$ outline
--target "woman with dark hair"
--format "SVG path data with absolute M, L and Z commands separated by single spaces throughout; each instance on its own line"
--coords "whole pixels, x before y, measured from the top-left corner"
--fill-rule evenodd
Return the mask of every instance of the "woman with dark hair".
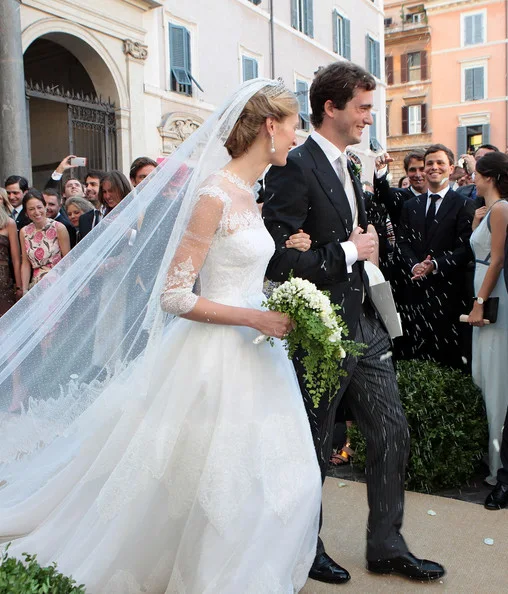
M 21 287 L 24 294 L 44 277 L 70 250 L 70 244 L 69 233 L 63 224 L 48 218 L 46 212 L 46 203 L 41 193 L 36 188 L 29 188 L 23 199 L 23 209 L 32 222 L 20 230 L 20 239 L 22 259 L 21 270 Z
M 508 392 L 506 388 L 508 381 L 507 361 L 508 343 L 508 297 L 502 276 L 508 220 L 508 156 L 499 152 L 492 152 L 477 160 L 474 180 L 478 194 L 484 197 L 487 210 L 486 215 L 471 236 L 470 240 L 475 256 L 475 270 L 474 285 L 476 297 L 467 321 L 473 326 L 473 346 L 472 371 L 474 380 L 481 389 L 485 400 L 489 429 L 489 465 L 490 473 L 486 480 L 489 485 L 496 485 L 496 473 L 501 466 L 500 451 L 499 447 L 502 439 L 502 430 L 508 404 Z M 491 297 L 499 300 L 497 319 L 493 324 L 485 325 L 484 318 L 485 301 Z
M 112 170 L 104 175 L 101 179 L 98 197 L 104 209 L 104 216 L 110 213 L 113 208 L 119 204 L 123 199 L 132 189 L 128 180 L 119 170 Z

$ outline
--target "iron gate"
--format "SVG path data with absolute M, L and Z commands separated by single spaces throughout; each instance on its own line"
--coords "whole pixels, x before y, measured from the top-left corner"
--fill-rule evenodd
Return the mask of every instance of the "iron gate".
M 68 136 L 69 154 L 88 157 L 88 169 L 96 169 L 109 171 L 117 167 L 116 119 L 114 102 L 106 101 L 101 98 L 62 90 L 58 87 L 52 87 L 30 81 L 26 83 L 26 96 L 67 104 Z

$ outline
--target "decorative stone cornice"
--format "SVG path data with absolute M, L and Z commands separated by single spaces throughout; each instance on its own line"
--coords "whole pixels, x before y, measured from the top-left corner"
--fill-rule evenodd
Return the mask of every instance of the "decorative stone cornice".
M 163 142 L 163 154 L 170 154 L 174 152 L 178 146 L 196 130 L 200 127 L 204 120 L 200 117 L 186 112 L 171 112 L 163 115 L 161 122 L 158 129 Z
M 136 59 L 142 60 L 146 60 L 148 56 L 148 46 L 143 44 L 139 42 L 136 42 L 130 39 L 125 39 L 123 42 L 123 50 L 124 54 Z

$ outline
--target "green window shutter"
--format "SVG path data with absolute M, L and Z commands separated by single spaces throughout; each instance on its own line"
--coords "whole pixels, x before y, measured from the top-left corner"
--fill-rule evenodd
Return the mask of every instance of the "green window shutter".
M 466 16 L 464 20 L 465 22 L 465 45 L 472 45 L 474 42 L 473 32 L 473 28 L 474 24 L 472 16 Z
M 482 144 L 485 144 L 490 143 L 490 124 L 483 124 L 482 127 Z
M 473 69 L 474 74 L 473 79 L 474 90 L 473 94 L 475 100 L 480 100 L 484 99 L 485 95 L 484 86 L 484 67 L 478 67 Z
M 465 100 L 470 101 L 474 100 L 474 68 L 470 68 L 465 70 Z
M 372 114 L 373 123 L 370 126 L 370 139 L 377 139 L 378 134 L 377 133 L 377 114 L 373 113 Z
M 333 51 L 338 54 L 340 54 L 340 49 L 339 44 L 340 34 L 339 30 L 340 24 L 340 18 L 339 14 L 336 9 L 334 9 L 332 18 L 333 34 Z
M 471 17 L 472 21 L 474 18 L 474 32 L 473 43 L 478 44 L 484 42 L 483 27 L 483 14 L 478 14 Z
M 366 41 L 365 52 L 365 60 L 366 68 L 368 72 L 372 73 L 371 56 L 371 38 L 367 34 L 365 40 Z
M 304 17 L 304 23 L 303 32 L 310 37 L 314 37 L 313 20 L 313 0 L 303 0 L 304 6 L 303 5 L 304 11 L 303 9 Z
M 301 128 L 304 130 L 309 130 L 310 126 L 309 106 L 308 91 L 308 84 L 306 81 L 296 80 L 296 94 L 299 105 L 299 114 L 301 121 Z
M 351 35 L 350 20 L 345 18 L 343 20 L 344 27 L 343 31 L 344 37 L 344 52 L 343 57 L 351 61 Z
M 170 24 L 169 28 L 170 46 L 170 58 L 171 68 L 188 69 L 188 57 L 189 57 L 187 45 L 188 41 L 186 34 L 188 31 L 183 27 Z
M 298 29 L 298 4 L 299 0 L 291 0 L 291 26 L 296 29 Z
M 460 155 L 467 153 L 467 127 L 462 126 L 457 128 L 457 154 Z
M 308 106 L 308 83 L 305 81 L 296 80 L 296 93 L 299 105 L 299 112 L 302 114 L 308 115 L 309 111 Z
M 251 80 L 258 77 L 258 64 L 256 59 L 245 56 L 242 56 L 242 63 L 243 81 Z
M 374 41 L 374 57 L 375 55 L 374 61 L 375 59 L 374 75 L 378 78 L 380 78 L 380 42 L 378 41 Z

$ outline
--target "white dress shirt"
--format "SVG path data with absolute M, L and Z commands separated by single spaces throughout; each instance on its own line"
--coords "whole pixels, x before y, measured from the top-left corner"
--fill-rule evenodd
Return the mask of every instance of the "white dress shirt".
M 341 150 L 315 130 L 313 130 L 310 136 L 318 145 L 322 150 L 340 179 L 341 177 L 338 169 L 339 165 L 338 160 L 341 160 L 342 166 L 346 165 L 345 172 L 345 181 L 344 188 L 350 207 L 353 217 L 353 229 L 358 225 L 358 211 L 353 184 L 347 168 L 347 157 Z M 358 260 L 358 252 L 355 244 L 351 241 L 339 242 L 345 254 L 347 270 L 348 273 L 351 273 L 353 264 Z

